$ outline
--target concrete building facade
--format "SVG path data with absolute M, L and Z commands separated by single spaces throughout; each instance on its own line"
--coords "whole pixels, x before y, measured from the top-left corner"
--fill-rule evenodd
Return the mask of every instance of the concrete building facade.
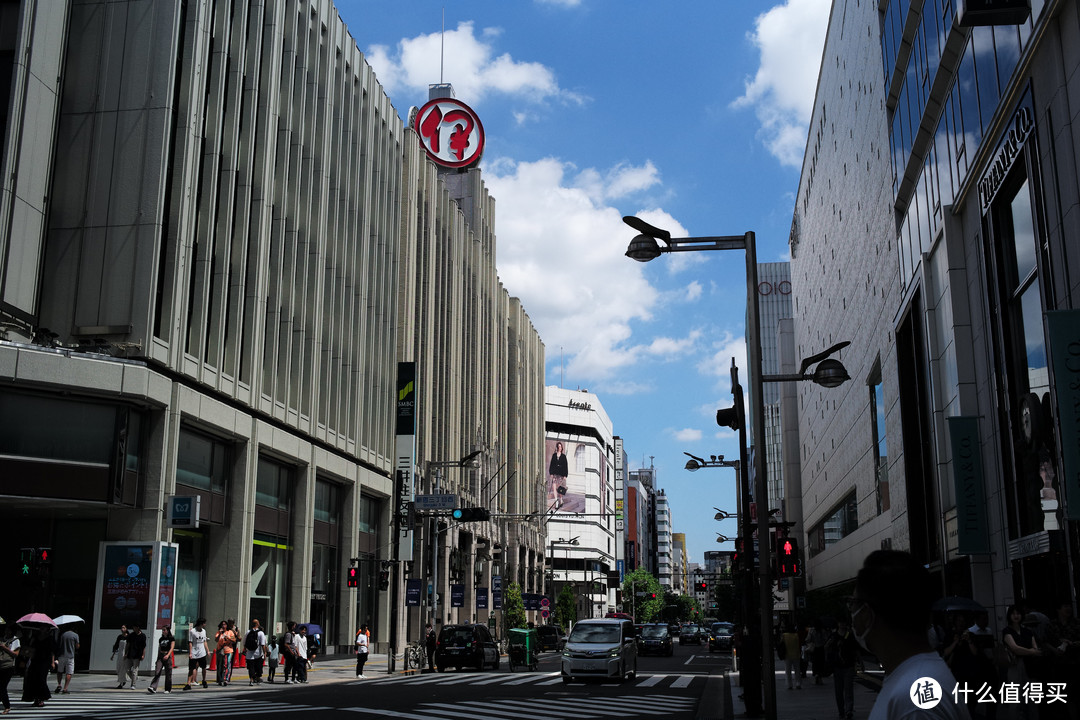
M 195 617 L 255 619 L 279 635 L 287 619 L 319 624 L 327 648 L 350 647 L 357 623 L 368 622 L 383 650 L 391 635 L 393 589 L 378 588 L 391 558 L 397 360 L 420 362 L 424 390 L 417 466 L 475 448 L 483 454 L 463 497 L 508 516 L 541 510 L 543 348 L 521 305 L 508 296 L 493 273 L 494 240 L 490 221 L 452 207 L 460 199 L 484 196 L 474 174 L 462 175 L 467 192 L 440 185 L 329 0 L 235 3 L 132 0 L 42 3 L 27 1 L 7 4 L 1 15 L 11 81 L 3 147 L 0 220 L 0 491 L 10 518 L 1 531 L 3 553 L 50 547 L 53 563 L 29 583 L 8 576 L 0 614 L 17 616 L 27 608 L 88 617 L 78 667 L 105 668 L 118 623 L 172 623 L 181 652 Z M 490 582 L 497 549 L 511 574 L 538 584 L 539 522 L 513 529 L 505 522 L 457 536 L 457 548 L 469 547 L 471 588 Z M 142 578 L 123 618 L 111 611 L 116 561 Z M 440 330 L 422 280 L 443 278 L 455 333 Z M 197 524 L 177 525 L 172 497 L 191 498 L 202 510 Z M 452 266 L 437 269 L 415 253 L 443 239 Z M 453 388 L 430 389 L 437 374 L 458 378 Z M 399 582 L 420 571 L 397 564 Z M 357 573 L 357 588 L 345 586 L 350 567 Z
M 1076 483 L 1071 347 L 1075 347 L 1080 252 L 1073 226 L 1080 169 L 1072 110 L 1080 96 L 1077 2 L 1035 0 L 1026 19 L 968 28 L 959 23 L 960 4 L 946 0 L 834 3 L 790 237 L 796 356 L 851 339 L 841 356 L 854 380 L 832 390 L 805 383 L 797 390 L 807 590 L 822 599 L 842 593 L 869 551 L 885 547 L 908 550 L 929 566 L 943 595 L 967 595 L 994 609 L 1000 631 L 1005 607 L 1017 601 L 1046 613 L 1060 601 L 1076 602 L 1080 488 Z

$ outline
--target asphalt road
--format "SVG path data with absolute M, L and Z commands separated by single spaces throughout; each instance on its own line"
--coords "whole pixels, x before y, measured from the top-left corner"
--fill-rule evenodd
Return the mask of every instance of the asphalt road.
M 387 673 L 385 660 L 371 659 L 363 679 L 356 678 L 352 660 L 320 660 L 306 685 L 265 684 L 250 688 L 243 670 L 238 670 L 229 688 L 209 687 L 151 695 L 145 692 L 146 680 L 135 690 L 115 690 L 115 677 L 101 675 L 77 676 L 70 695 L 56 696 L 41 709 L 17 701 L 20 689 L 15 681 L 9 689 L 16 700 L 6 720 L 25 717 L 47 720 L 54 718 L 99 718 L 113 720 L 163 720 L 225 716 L 264 715 L 330 718 L 404 718 L 410 720 L 444 720 L 463 718 L 470 720 L 564 720 L 618 718 L 655 718 L 687 719 L 723 716 L 722 701 L 731 656 L 708 653 L 706 646 L 676 647 L 673 657 L 639 657 L 637 677 L 626 681 L 561 682 L 558 654 L 544 653 L 537 672 L 510 671 L 505 655 L 498 670 L 466 670 L 441 673 Z

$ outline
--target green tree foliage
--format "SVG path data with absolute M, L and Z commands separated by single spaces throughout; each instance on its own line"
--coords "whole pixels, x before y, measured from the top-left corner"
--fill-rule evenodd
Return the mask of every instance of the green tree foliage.
M 625 576 L 622 588 L 623 610 L 633 615 L 636 623 L 644 623 L 662 619 L 662 612 L 664 604 L 664 591 L 658 580 L 646 570 L 642 568 L 638 568 Z
M 677 619 L 693 621 L 700 621 L 703 616 L 699 603 L 696 598 L 688 595 L 673 596 L 674 600 L 674 604 L 677 608 L 677 618 L 667 618 L 670 619 Z
M 527 622 L 521 590 L 520 586 L 515 582 L 509 582 L 504 593 L 503 602 L 504 629 L 523 628 L 527 627 Z
M 556 605 L 554 613 L 554 623 L 565 629 L 570 628 L 572 624 L 577 621 L 577 609 L 575 593 L 570 585 L 564 585 L 556 600 Z

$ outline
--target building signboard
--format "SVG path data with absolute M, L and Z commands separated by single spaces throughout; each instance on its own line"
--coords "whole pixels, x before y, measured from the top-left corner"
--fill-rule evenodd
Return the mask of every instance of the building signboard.
M 957 14 L 957 25 L 961 27 L 967 27 L 1001 25 L 1019 25 L 1025 23 L 1030 15 L 1031 9 L 1030 0 L 961 0 Z
M 979 426 L 977 417 L 954 416 L 947 418 L 952 451 L 952 465 L 956 502 L 957 552 L 962 555 L 990 553 L 984 477 L 981 460 L 981 445 L 979 441 Z
M 443 97 L 430 100 L 417 112 L 414 127 L 429 158 L 438 165 L 450 168 L 466 168 L 478 163 L 484 150 L 485 137 L 483 127 L 476 113 L 466 104 L 454 98 Z

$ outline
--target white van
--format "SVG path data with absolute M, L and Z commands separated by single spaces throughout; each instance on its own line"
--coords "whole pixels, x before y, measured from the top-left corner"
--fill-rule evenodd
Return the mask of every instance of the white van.
M 575 624 L 567 638 L 562 657 L 561 676 L 564 684 L 573 679 L 596 678 L 617 678 L 621 680 L 637 675 L 637 648 L 634 625 L 629 621 L 621 619 L 586 619 Z

